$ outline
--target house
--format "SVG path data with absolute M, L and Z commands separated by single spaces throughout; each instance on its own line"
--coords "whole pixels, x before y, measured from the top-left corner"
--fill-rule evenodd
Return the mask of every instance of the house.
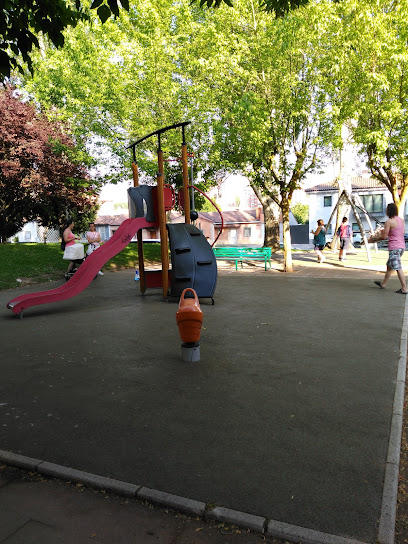
M 262 246 L 264 241 L 264 225 L 262 208 L 259 207 L 248 211 L 232 210 L 222 212 L 223 220 L 223 231 L 217 241 L 217 246 Z M 198 218 L 195 222 L 195 226 L 201 230 L 211 244 L 214 242 L 220 231 L 222 223 L 220 214 L 217 212 L 198 212 Z M 172 212 L 171 217 L 171 222 L 177 223 L 184 222 L 184 217 L 179 213 Z
M 389 203 L 393 202 L 391 193 L 384 184 L 371 177 L 351 177 L 351 183 L 352 193 L 359 195 L 365 209 L 371 216 L 383 224 L 387 219 L 386 212 L 386 208 Z M 309 220 L 310 230 L 316 227 L 318 219 L 322 219 L 327 223 L 338 200 L 339 194 L 338 182 L 334 181 L 326 184 L 320 184 L 306 189 L 309 199 Z M 349 215 L 349 221 L 354 233 L 359 231 L 358 224 L 352 209 Z M 333 236 L 336 224 L 336 215 L 335 213 L 330 225 L 327 225 L 327 234 Z M 365 231 L 369 231 L 371 228 L 362 212 L 360 215 Z M 407 208 L 405 206 L 404 213 L 404 219 L 408 231 L 408 225 Z M 372 228 L 376 228 L 375 221 L 371 219 Z M 313 235 L 308 235 L 312 239 Z
M 102 241 L 105 241 L 112 237 L 121 224 L 127 219 L 129 218 L 129 214 L 120 214 L 118 215 L 101 215 L 96 218 L 95 223 L 96 230 L 100 233 Z M 143 241 L 160 241 L 160 232 L 158 228 L 152 228 L 143 228 Z M 132 241 L 136 241 L 137 237 L 135 235 Z
M 96 230 L 100 233 L 102 241 L 108 240 L 116 231 L 119 227 L 125 220 L 130 217 L 126 214 L 122 214 L 120 215 L 101 215 L 96 217 L 95 224 Z
M 41 226 L 35 221 L 27 222 L 20 231 L 13 236 L 8 239 L 8 242 L 31 243 L 47 243 L 45 242 L 54 243 L 59 242 L 60 236 L 58 229 L 55 229 Z

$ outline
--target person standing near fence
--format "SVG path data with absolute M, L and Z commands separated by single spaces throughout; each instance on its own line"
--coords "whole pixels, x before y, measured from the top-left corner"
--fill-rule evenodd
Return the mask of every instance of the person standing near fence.
M 97 231 L 94 223 L 90 223 L 89 228 L 89 230 L 86 235 L 89 245 L 87 251 L 87 256 L 91 254 L 94 250 L 99 248 L 100 247 L 101 237 L 99 232 Z M 98 273 L 98 275 L 104 275 L 101 269 Z
M 352 235 L 352 229 L 348 222 L 347 216 L 342 218 L 342 223 L 338 229 L 337 234 L 340 238 L 340 242 L 339 261 L 346 261 L 346 253 L 350 246 Z
M 326 259 L 322 252 L 325 246 L 326 242 L 326 231 L 323 219 L 319 219 L 317 222 L 317 227 L 315 231 L 311 230 L 311 232 L 314 236 L 314 250 L 318 257 L 318 262 L 321 263 L 326 260 Z

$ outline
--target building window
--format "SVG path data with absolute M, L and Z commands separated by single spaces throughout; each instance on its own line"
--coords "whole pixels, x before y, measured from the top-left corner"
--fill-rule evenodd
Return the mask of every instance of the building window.
M 353 233 L 358 232 L 359 232 L 359 227 L 358 223 L 352 223 L 352 229 Z
M 243 232 L 243 236 L 247 238 L 251 237 L 251 227 L 244 227 Z
M 331 235 L 332 233 L 332 224 L 329 224 L 327 227 L 326 235 L 327 233 L 327 235 Z
M 331 207 L 332 205 L 332 196 L 324 196 L 324 207 Z
M 372 213 L 383 213 L 383 194 L 375 194 L 373 195 L 361 195 L 361 198 L 363 205 L 367 212 Z
M 31 239 L 31 232 L 25 231 L 25 241 L 30 241 Z

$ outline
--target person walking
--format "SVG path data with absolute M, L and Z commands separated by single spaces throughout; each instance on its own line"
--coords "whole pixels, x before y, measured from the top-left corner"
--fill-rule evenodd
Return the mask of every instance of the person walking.
M 318 257 L 318 263 L 321 263 L 327 259 L 322 252 L 325 246 L 326 242 L 326 230 L 323 219 L 319 219 L 317 222 L 317 227 L 315 231 L 311 230 L 311 232 L 314 236 L 314 250 Z
M 340 242 L 339 261 L 346 261 L 346 255 L 347 251 L 350 246 L 352 234 L 352 230 L 348 222 L 347 217 L 343 217 L 341 226 L 337 230 L 337 234 L 340 238 Z
M 386 209 L 386 213 L 389 218 L 386 222 L 382 234 L 382 239 L 386 239 L 388 236 L 388 247 L 389 255 L 387 263 L 387 269 L 383 280 L 374 282 L 379 288 L 384 289 L 394 269 L 397 273 L 401 286 L 401 288 L 395 292 L 397 293 L 407 295 L 408 293 L 405 276 L 402 268 L 401 259 L 405 249 L 405 238 L 404 240 L 405 225 L 404 220 L 398 216 L 398 207 L 393 203 L 389 203 Z

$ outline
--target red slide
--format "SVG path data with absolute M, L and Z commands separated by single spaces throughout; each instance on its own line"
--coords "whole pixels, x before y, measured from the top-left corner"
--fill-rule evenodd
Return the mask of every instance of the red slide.
M 23 310 L 31 306 L 39 305 L 64 300 L 75 296 L 85 289 L 91 282 L 103 265 L 126 247 L 139 229 L 153 226 L 152 223 L 147 222 L 145 218 L 132 218 L 124 221 L 111 238 L 91 254 L 86 259 L 71 279 L 60 287 L 51 290 L 22 295 L 13 299 L 7 303 L 7 308 L 11 309 L 13 313 L 22 315 Z

